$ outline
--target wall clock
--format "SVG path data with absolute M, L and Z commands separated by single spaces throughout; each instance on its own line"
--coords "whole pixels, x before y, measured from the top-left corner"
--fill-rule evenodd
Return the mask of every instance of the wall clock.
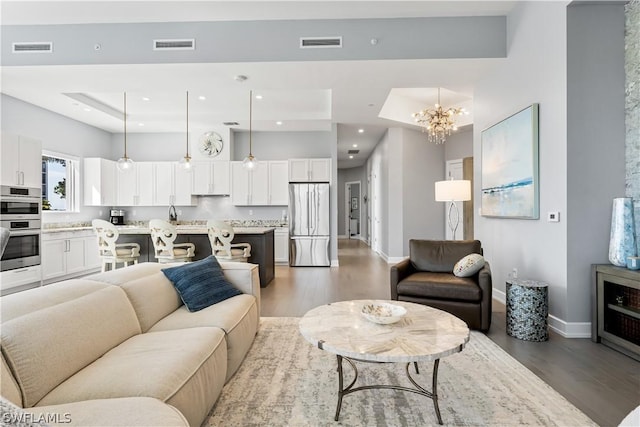
M 201 153 L 207 156 L 212 157 L 219 155 L 223 148 L 223 142 L 222 138 L 217 132 L 210 131 L 203 134 L 200 138 L 199 148 Z

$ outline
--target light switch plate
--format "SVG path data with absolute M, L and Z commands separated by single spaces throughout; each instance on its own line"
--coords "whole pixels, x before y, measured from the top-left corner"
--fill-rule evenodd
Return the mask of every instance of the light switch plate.
M 559 222 L 560 220 L 558 211 L 553 211 L 555 212 L 548 212 L 547 217 L 548 222 Z

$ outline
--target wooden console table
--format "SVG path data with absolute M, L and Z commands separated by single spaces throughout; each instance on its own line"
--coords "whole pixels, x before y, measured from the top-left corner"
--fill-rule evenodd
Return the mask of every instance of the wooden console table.
M 592 318 L 592 341 L 601 342 L 635 359 L 640 361 L 640 271 L 635 271 L 611 265 L 605 265 L 593 264 L 592 269 L 592 279 L 593 283 L 592 292 L 593 301 Z

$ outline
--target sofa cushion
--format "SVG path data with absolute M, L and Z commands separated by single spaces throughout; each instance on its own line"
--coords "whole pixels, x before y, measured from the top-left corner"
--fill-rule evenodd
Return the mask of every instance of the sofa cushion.
M 177 408 L 185 417 L 191 425 L 200 425 L 217 399 L 224 384 L 227 355 L 223 331 L 218 328 L 190 328 L 174 331 L 150 332 L 134 336 L 75 374 L 54 389 L 38 403 L 42 406 L 96 399 L 143 396 L 156 398 Z
M 184 303 L 191 312 L 195 312 L 232 297 L 243 293 L 227 281 L 217 260 L 214 256 L 210 256 L 205 259 L 175 267 L 163 269 L 162 271 L 174 285 Z
M 469 254 L 457 262 L 454 267 L 453 274 L 458 277 L 469 277 L 475 274 L 484 266 L 485 262 L 484 257 L 478 254 Z
M 465 256 L 472 253 L 482 254 L 481 242 L 477 240 L 461 241 L 416 240 L 412 239 L 410 242 L 410 261 L 415 270 L 420 271 L 452 273 L 455 263 Z
M 128 397 L 124 398 L 102 399 L 83 401 L 50 406 L 38 406 L 24 410 L 38 417 L 45 417 L 51 414 L 58 414 L 61 423 L 49 423 L 49 425 L 64 426 L 103 427 L 120 427 L 125 426 L 148 427 L 164 427 L 189 426 L 188 422 L 182 414 L 174 407 L 154 398 L 146 397 Z M 66 422 L 65 414 L 68 414 L 68 422 Z
M 140 327 L 134 311 L 123 290 L 113 285 L 81 297 L 30 313 L 2 323 L 1 338 L 3 355 L 21 390 L 23 407 L 33 406 L 49 392 L 68 378 L 132 336 L 140 333 Z
M 78 298 L 91 293 L 109 287 L 106 284 L 84 279 L 73 279 L 12 294 L 4 296 L 0 299 L 0 311 L 2 314 L 2 322 L 6 322 L 20 316 Z
M 5 398 L 11 402 L 15 405 L 22 407 L 22 399 L 21 392 L 15 379 L 11 373 L 3 355 L 0 353 L 1 362 L 0 383 L 0 395 Z
M 214 326 L 225 330 L 228 356 L 226 382 L 230 379 L 241 364 L 253 342 L 259 325 L 259 317 L 256 297 L 244 294 L 233 297 L 194 313 L 189 312 L 187 308 L 183 306 L 161 320 L 151 328 L 149 332 L 207 326 Z
M 477 302 L 481 300 L 482 294 L 481 290 L 473 280 L 468 278 L 457 277 L 449 273 L 418 272 L 411 275 L 400 282 L 397 287 L 399 295 L 405 295 L 424 298 L 442 299 L 464 301 Z

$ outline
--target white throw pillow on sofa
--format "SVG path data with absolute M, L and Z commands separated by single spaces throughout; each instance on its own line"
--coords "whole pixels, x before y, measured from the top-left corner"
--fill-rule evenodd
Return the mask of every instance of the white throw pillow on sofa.
M 456 263 L 453 270 L 453 274 L 458 277 L 469 277 L 473 275 L 479 271 L 485 265 L 485 261 L 482 255 L 473 253 L 464 257 Z

